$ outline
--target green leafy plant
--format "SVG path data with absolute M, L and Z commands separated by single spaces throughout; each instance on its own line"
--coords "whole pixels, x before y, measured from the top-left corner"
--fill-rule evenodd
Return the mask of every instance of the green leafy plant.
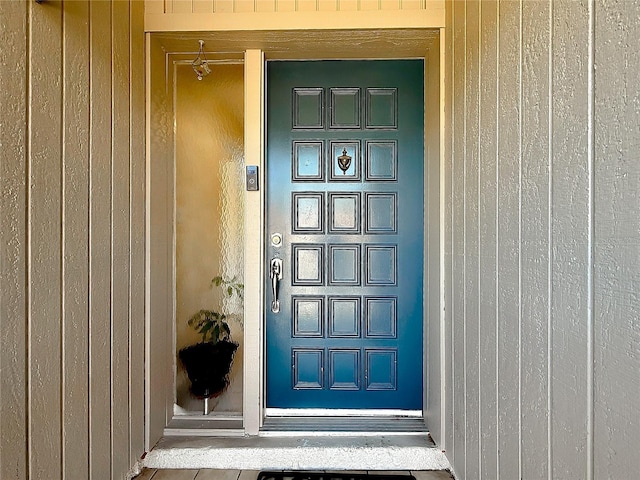
M 202 309 L 189 318 L 188 325 L 196 330 L 202 337 L 202 342 L 209 342 L 214 344 L 224 340 L 229 340 L 230 336 L 230 329 L 228 324 L 226 321 L 226 315 L 210 310 Z
M 230 298 L 235 295 L 241 300 L 243 300 L 244 284 L 237 282 L 235 278 L 231 279 L 226 279 L 221 276 L 216 276 L 211 281 L 212 285 L 218 287 L 222 287 L 225 291 L 226 296 Z
M 202 337 L 202 342 L 216 344 L 221 341 L 230 341 L 230 329 L 227 320 L 227 315 L 213 310 L 201 309 L 189 318 L 188 325 L 198 332 Z M 236 296 L 242 300 L 243 296 L 244 285 L 236 281 L 236 279 L 228 279 L 221 276 L 217 276 L 211 280 L 212 286 L 221 287 L 224 295 L 229 298 Z

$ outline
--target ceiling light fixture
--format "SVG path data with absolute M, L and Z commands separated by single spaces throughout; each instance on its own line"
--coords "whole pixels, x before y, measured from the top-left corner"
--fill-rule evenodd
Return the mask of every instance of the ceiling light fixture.
M 199 43 L 200 47 L 199 50 L 198 55 L 195 60 L 191 64 L 193 69 L 197 76 L 198 80 L 202 80 L 203 78 L 211 73 L 203 48 L 204 46 L 204 41 L 199 39 Z

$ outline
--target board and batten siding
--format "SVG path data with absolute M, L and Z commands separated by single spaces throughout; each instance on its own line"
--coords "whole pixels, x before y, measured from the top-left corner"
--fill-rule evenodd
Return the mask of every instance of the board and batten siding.
M 444 342 L 448 350 L 444 359 L 444 446 L 459 479 L 617 479 L 637 477 L 640 467 L 640 322 L 640 94 L 636 83 L 640 73 L 640 3 L 622 0 L 490 1 L 447 1 L 445 60 L 446 135 L 443 179 L 444 283 Z
M 144 309 L 145 254 L 144 63 L 143 2 L 111 1 L 47 1 L 41 4 L 29 1 L 0 1 L 0 254 L 2 273 L 0 277 L 0 477 L 4 479 L 123 479 L 144 453 Z

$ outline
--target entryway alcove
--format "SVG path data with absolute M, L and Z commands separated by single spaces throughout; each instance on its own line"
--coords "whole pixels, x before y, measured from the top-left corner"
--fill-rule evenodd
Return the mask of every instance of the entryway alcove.
M 150 270 L 148 309 L 148 434 L 152 443 L 164 435 L 194 435 L 239 436 L 273 435 L 264 397 L 264 341 L 266 270 L 264 219 L 264 148 L 265 62 L 283 60 L 424 59 L 425 72 L 424 149 L 424 217 L 425 221 L 423 351 L 421 360 L 424 370 L 424 393 L 421 414 L 409 420 L 419 427 L 403 431 L 425 436 L 429 416 L 439 420 L 440 369 L 439 292 L 439 199 L 441 50 L 438 29 L 389 29 L 379 31 L 351 30 L 154 33 L 148 35 L 149 125 L 148 182 L 148 263 Z M 228 391 L 212 403 L 212 413 L 203 418 L 201 402 L 188 396 L 186 378 L 176 360 L 177 349 L 198 338 L 185 325 L 189 316 L 200 308 L 212 308 L 218 301 L 209 283 L 215 275 L 242 276 L 245 287 L 244 309 L 232 312 L 243 317 L 243 326 L 234 321 L 232 335 L 240 344 Z M 199 81 L 191 66 L 201 38 L 213 72 Z M 246 191 L 244 181 L 245 165 L 258 165 L 259 191 Z M 283 424 L 291 432 L 300 433 L 300 424 L 280 421 L 277 434 L 282 434 Z M 352 433 L 382 431 L 368 422 L 365 430 L 352 428 Z M 342 422 L 347 426 L 363 422 Z

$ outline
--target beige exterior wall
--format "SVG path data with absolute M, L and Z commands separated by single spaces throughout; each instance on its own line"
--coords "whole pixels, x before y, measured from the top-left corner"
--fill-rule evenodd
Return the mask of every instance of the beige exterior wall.
M 448 1 L 416 1 L 228 1 L 156 2 L 147 0 L 144 27 L 142 2 L 0 2 L 0 237 L 0 477 L 4 478 L 121 478 L 144 451 L 144 273 L 143 30 L 206 31 L 313 29 L 415 28 L 446 27 L 444 48 L 446 132 L 441 177 L 442 278 L 444 319 L 442 335 L 444 388 L 435 402 L 443 402 L 442 443 L 460 478 L 633 478 L 640 468 L 638 345 L 640 239 L 637 89 L 633 87 L 640 69 L 635 49 L 640 37 L 636 2 L 578 2 Z M 147 177 L 159 196 L 149 198 L 149 224 L 162 234 L 148 239 L 161 258 L 170 259 L 173 189 L 171 168 Z M 259 99 L 262 55 L 302 56 L 299 39 L 289 38 L 282 49 L 279 34 L 246 37 L 251 76 L 246 85 Z M 170 415 L 173 396 L 170 358 L 165 353 L 147 384 L 168 396 L 151 398 L 149 438 L 157 438 Z M 161 339 L 150 350 L 166 346 L 174 308 L 172 266 L 163 262 L 159 301 L 149 303 L 152 333 Z M 349 56 L 401 55 L 406 42 L 386 43 L 372 51 L 348 41 Z M 247 372 L 245 401 L 259 413 L 260 365 Z M 168 117 L 155 122 L 149 138 L 161 145 L 171 137 Z M 311 34 L 326 58 L 334 45 L 330 35 Z M 149 162 L 174 165 L 163 146 Z M 160 115 L 170 111 L 159 94 L 151 99 Z M 259 140 L 248 142 L 253 163 L 259 163 Z M 164 79 L 164 56 L 158 52 L 159 62 L 148 66 Z M 259 416 L 244 419 L 249 432 L 259 430 Z M 247 119 L 249 126 L 261 123 L 259 110 Z M 259 231 L 260 219 L 253 215 L 246 223 Z M 259 351 L 259 333 L 250 338 L 253 351 Z M 239 37 L 215 36 L 236 46 Z M 259 274 L 249 287 L 260 294 Z M 360 39 L 352 29 L 344 38 Z M 260 209 L 259 196 L 248 201 Z M 248 313 L 258 318 L 259 304 Z M 249 248 L 260 249 L 258 236 Z M 259 261 L 247 267 L 259 272 Z
M 141 2 L 0 2 L 0 239 L 0 476 L 4 478 L 122 478 L 144 451 L 144 167 L 143 30 L 333 29 L 446 27 L 444 48 L 446 133 L 440 176 L 441 205 L 442 333 L 444 388 L 433 405 L 443 402 L 442 443 L 460 478 L 633 478 L 640 469 L 638 346 L 640 239 L 637 87 L 638 4 L 631 2 L 575 2 L 454 1 L 444 2 L 377 1 L 147 2 L 144 20 Z M 172 157 L 163 157 L 172 127 L 166 115 L 155 122 L 149 137 L 161 146 L 147 165 L 163 165 L 146 178 L 157 194 L 150 192 L 148 224 L 161 233 L 147 239 L 162 259 L 172 258 L 173 186 Z M 241 50 L 248 49 L 248 95 L 260 99 L 262 55 L 300 56 L 311 50 L 291 36 L 283 49 L 277 35 L 246 36 Z M 168 347 L 174 307 L 172 265 L 161 262 L 157 302 L 149 302 L 151 336 L 149 358 L 153 366 L 153 349 Z M 149 401 L 149 439 L 160 437 L 172 404 L 172 351 L 150 371 L 148 387 L 162 392 Z M 406 42 L 380 40 L 381 49 L 346 41 L 348 56 L 401 55 Z M 260 365 L 254 364 L 245 377 L 245 411 L 259 412 Z M 245 130 L 251 163 L 260 164 L 260 129 Z M 315 33 L 317 58 L 331 54 L 332 37 Z M 170 111 L 161 95 L 151 95 L 159 117 Z M 158 45 L 158 61 L 148 67 L 164 79 L 164 57 Z M 246 431 L 258 432 L 260 417 L 245 418 Z M 261 113 L 254 106 L 247 125 L 260 125 Z M 258 329 L 248 337 L 255 352 L 260 348 Z M 245 223 L 260 232 L 260 219 L 254 214 Z M 259 273 L 248 287 L 260 295 Z M 213 36 L 236 46 L 239 37 Z M 247 204 L 260 209 L 260 197 L 253 196 Z M 259 305 L 253 305 L 247 315 L 259 318 Z M 248 265 L 249 271 L 260 272 L 260 261 Z M 259 251 L 259 236 L 247 247 Z M 361 41 L 356 30 L 344 36 Z
M 0 277 L 0 478 L 4 479 L 123 479 L 144 451 L 144 122 L 143 2 L 74 1 L 64 2 L 1 1 L 0 8 L 0 254 L 2 271 Z
M 618 479 L 636 477 L 640 468 L 640 349 L 640 195 L 640 163 L 638 156 L 640 115 L 637 79 L 639 75 L 640 3 L 625 1 L 504 1 L 451 1 L 447 3 L 447 40 L 445 53 L 447 130 L 444 178 L 444 287 L 445 307 L 444 342 L 448 350 L 444 358 L 445 394 L 444 447 L 459 479 L 540 478 Z

